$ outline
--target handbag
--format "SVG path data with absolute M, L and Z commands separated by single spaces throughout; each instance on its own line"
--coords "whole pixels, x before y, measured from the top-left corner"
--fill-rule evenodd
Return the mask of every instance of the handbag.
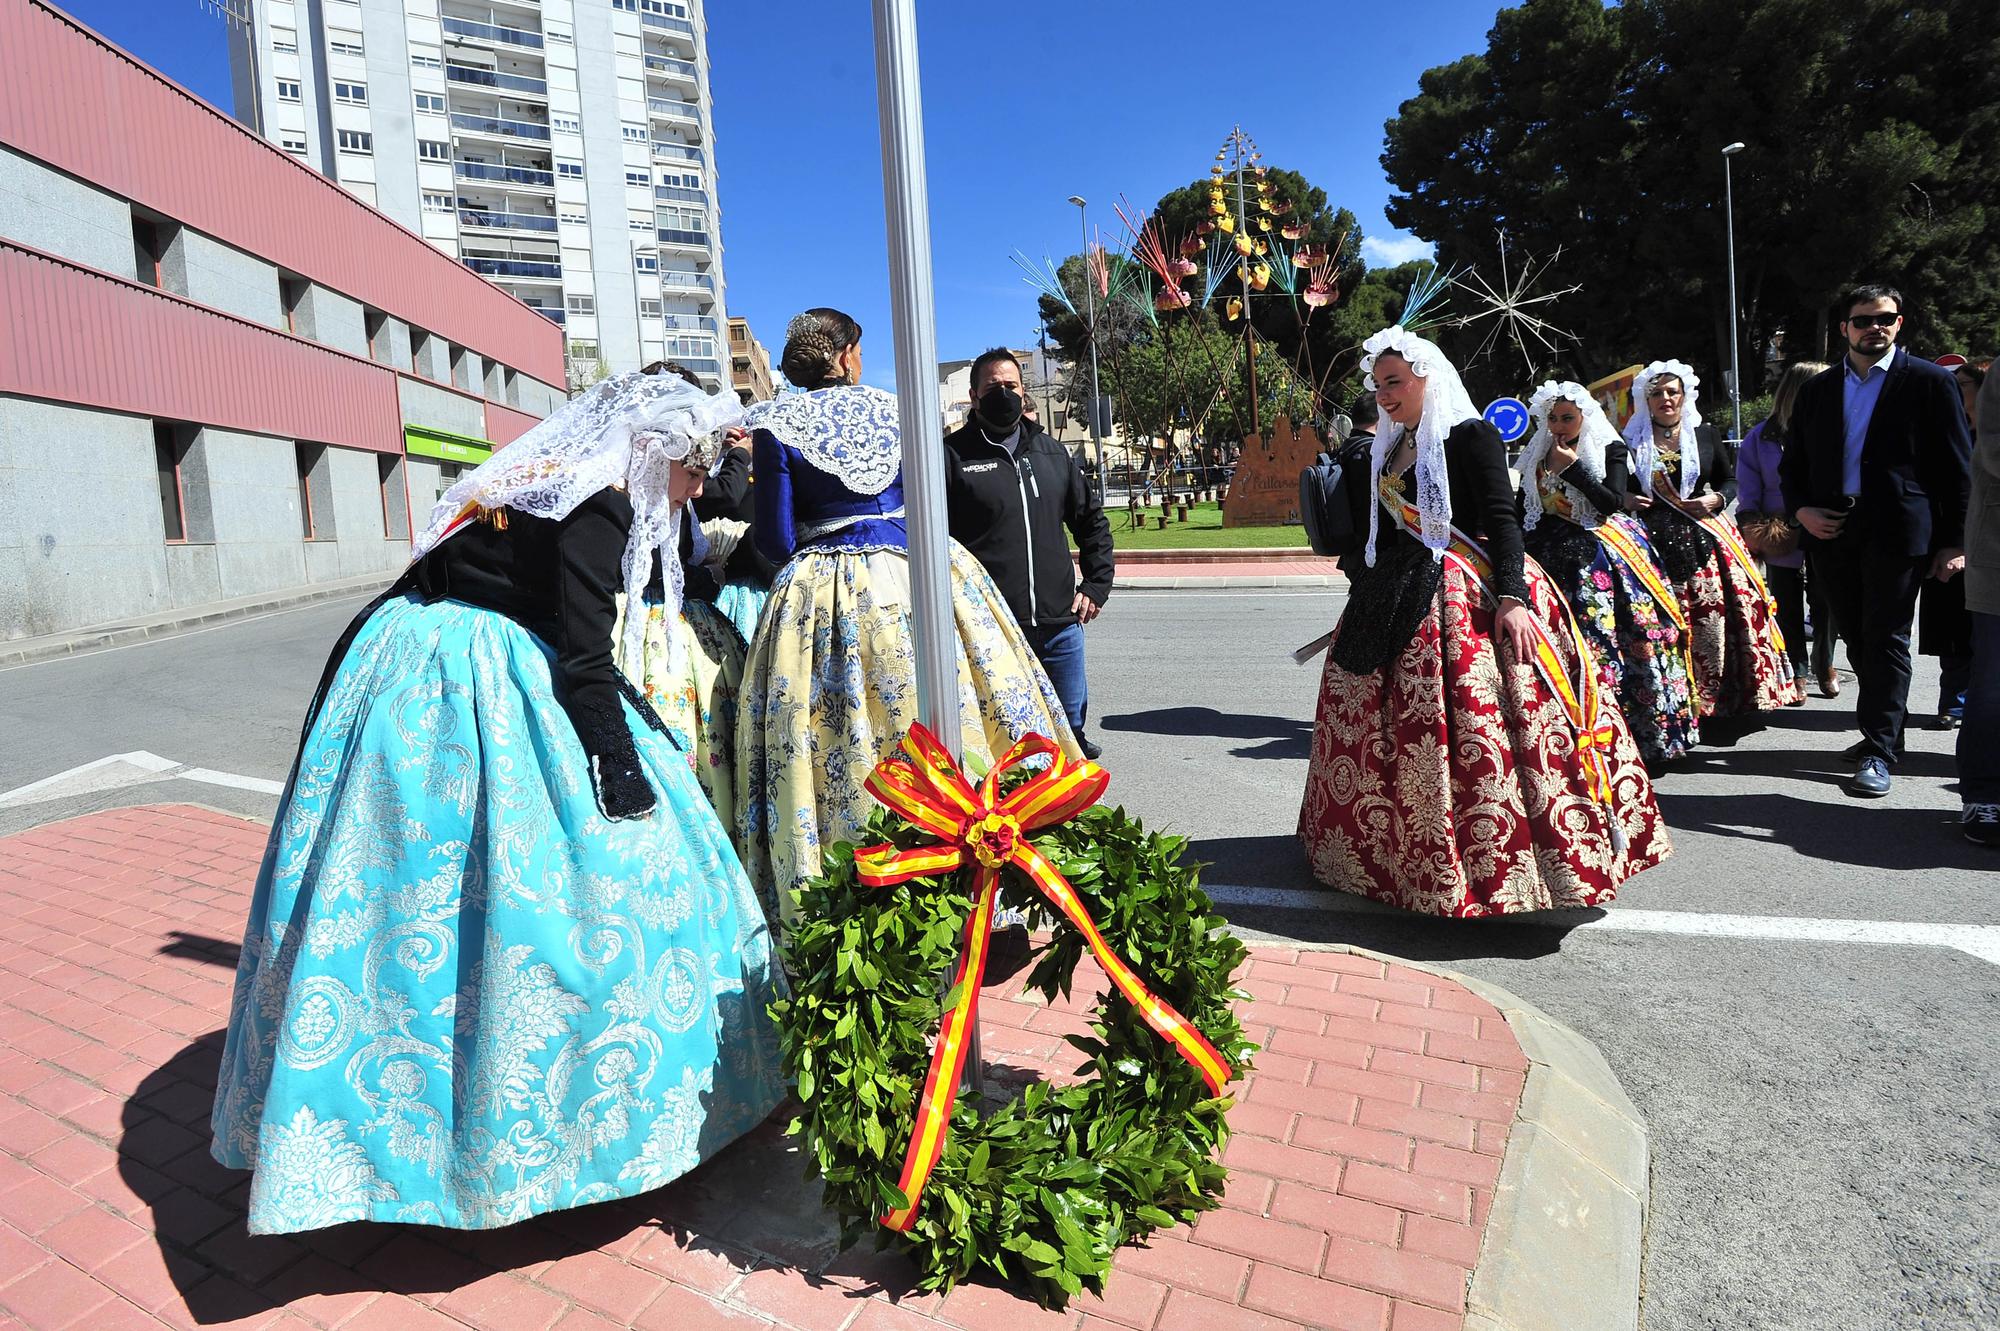
M 1765 559 L 1788 556 L 1799 548 L 1801 528 L 1780 514 L 1775 513 L 1753 512 L 1738 514 L 1738 527 L 1746 545 L 1751 552 Z

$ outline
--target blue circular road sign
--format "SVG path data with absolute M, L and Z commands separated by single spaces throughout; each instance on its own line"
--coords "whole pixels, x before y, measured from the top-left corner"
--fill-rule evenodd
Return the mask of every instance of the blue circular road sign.
M 1502 397 L 1491 402 L 1483 412 L 1484 419 L 1494 426 L 1506 443 L 1512 443 L 1528 433 L 1530 422 L 1528 406 L 1518 398 Z

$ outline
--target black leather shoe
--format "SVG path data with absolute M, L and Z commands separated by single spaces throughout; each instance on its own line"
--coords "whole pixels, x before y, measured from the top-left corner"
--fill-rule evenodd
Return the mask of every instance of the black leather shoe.
M 1871 798 L 1885 796 L 1890 792 L 1892 783 L 1887 764 L 1878 757 L 1869 757 L 1862 760 L 1858 769 L 1845 785 L 1846 792 L 1854 797 Z
M 1078 735 L 1077 740 L 1081 752 L 1086 760 L 1094 761 L 1101 757 L 1102 753 L 1101 746 L 1089 739 Z

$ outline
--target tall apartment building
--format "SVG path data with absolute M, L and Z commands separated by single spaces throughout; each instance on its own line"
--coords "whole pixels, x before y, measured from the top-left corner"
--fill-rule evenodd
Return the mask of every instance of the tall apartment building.
M 231 30 L 238 118 L 565 328 L 572 382 L 628 371 L 660 358 L 679 360 L 715 388 L 727 381 L 723 268 L 714 180 L 706 28 L 701 0 L 246 0 L 254 22 Z
M 728 320 L 728 334 L 733 382 L 739 397 L 745 405 L 768 400 L 776 394 L 769 354 L 752 332 L 746 318 L 732 316 Z

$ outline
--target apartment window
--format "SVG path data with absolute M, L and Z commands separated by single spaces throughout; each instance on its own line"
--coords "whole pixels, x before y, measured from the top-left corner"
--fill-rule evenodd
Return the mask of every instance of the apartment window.
M 358 33 L 334 31 L 329 34 L 329 48 L 333 54 L 353 56 L 361 56 L 365 54 L 362 36 Z
M 444 193 L 424 192 L 421 196 L 421 205 L 424 211 L 442 213 L 451 213 L 455 211 L 455 204 L 452 196 Z
M 565 223 L 586 224 L 588 219 L 586 211 L 582 209 L 570 208 L 559 209 L 559 221 Z
M 627 170 L 626 175 L 627 184 L 649 189 L 653 183 L 649 172 L 641 170 Z
M 164 289 L 168 287 L 165 271 L 165 260 L 173 238 L 174 223 L 134 215 L 132 222 L 136 275 L 141 282 Z
M 624 140 L 628 142 L 641 143 L 647 143 L 651 140 L 649 133 L 644 125 L 622 124 L 621 129 Z
M 166 542 L 180 543 L 188 540 L 182 471 L 188 443 L 171 423 L 157 422 L 153 426 L 158 485 Z
M 584 173 L 582 161 L 573 161 L 558 159 L 555 164 L 557 175 L 563 177 L 581 179 Z
M 410 60 L 413 67 L 422 69 L 437 70 L 442 69 L 443 63 L 440 53 L 434 49 L 425 48 L 411 51 Z
M 638 13 L 638 5 L 637 0 L 612 0 L 613 9 L 628 12 Z
M 558 114 L 551 114 L 550 122 L 552 130 L 559 132 L 574 133 L 580 133 L 580 120 L 573 116 Z
M 659 298 L 653 298 L 641 297 L 638 302 L 639 313 L 641 317 L 656 318 L 662 317 L 663 309 L 663 301 Z
M 628 218 L 628 227 L 632 230 L 640 232 L 650 232 L 653 228 L 653 223 L 650 214 L 636 213 L 629 213 Z
M 295 80 L 278 79 L 276 83 L 277 94 L 278 100 L 286 102 L 301 102 L 300 83 Z
M 566 30 L 551 28 L 545 30 L 544 35 L 547 41 L 562 44 L 572 44 L 573 40 L 572 34 Z
M 342 129 L 337 131 L 337 144 L 340 151 L 364 155 L 372 155 L 372 133 Z
M 659 262 L 656 254 L 646 253 L 637 253 L 634 259 L 635 270 L 642 273 L 657 273 L 659 269 Z
M 361 83 L 337 81 L 333 84 L 335 101 L 343 103 L 357 105 L 366 105 L 368 101 L 366 84 Z
M 302 133 L 291 131 L 280 131 L 279 137 L 280 145 L 284 151 L 299 156 L 304 156 L 308 149 L 306 136 Z
M 329 462 L 325 445 L 300 442 L 295 444 L 295 464 L 303 539 L 310 541 L 334 539 Z
M 417 145 L 419 159 L 424 161 L 447 162 L 451 159 L 451 145 L 445 141 L 419 140 Z
M 641 0 L 641 8 L 644 12 L 661 15 L 684 18 L 688 15 L 684 6 L 673 3 L 668 3 L 664 0 Z
M 442 94 L 418 92 L 415 95 L 415 107 L 418 112 L 444 114 L 447 109 L 446 97 Z
M 404 462 L 402 456 L 378 455 L 378 478 L 382 501 L 383 536 L 386 540 L 399 541 L 410 539 L 410 516 Z
M 296 53 L 298 48 L 295 29 L 273 27 L 272 32 L 272 48 L 275 53 Z
M 566 297 L 566 309 L 570 314 L 589 315 L 595 313 L 594 295 L 588 294 L 573 294 Z

